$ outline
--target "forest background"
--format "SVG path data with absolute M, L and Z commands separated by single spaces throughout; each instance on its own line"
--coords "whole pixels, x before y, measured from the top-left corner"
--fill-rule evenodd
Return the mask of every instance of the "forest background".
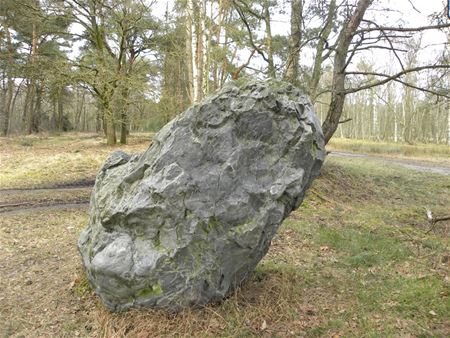
M 0 135 L 7 135 L 70 131 L 96 132 L 104 134 L 108 144 L 125 143 L 130 132 L 156 131 L 176 115 L 231 80 L 245 77 L 274 78 L 288 81 L 302 88 L 310 97 L 322 122 L 327 142 L 333 134 L 346 138 L 413 143 L 450 143 L 450 85 L 449 58 L 450 26 L 445 2 L 441 0 L 423 2 L 355 0 L 306 1 L 302 0 L 184 0 L 164 1 L 132 0 L 2 0 L 0 7 Z

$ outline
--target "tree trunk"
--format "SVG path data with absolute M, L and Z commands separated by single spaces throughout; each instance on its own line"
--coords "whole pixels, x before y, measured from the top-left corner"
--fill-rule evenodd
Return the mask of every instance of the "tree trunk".
M 447 129 L 447 143 L 450 147 L 450 100 L 447 105 L 447 120 L 448 124 Z
M 78 130 L 83 128 L 83 126 L 82 125 L 80 129 L 80 124 L 82 115 L 85 105 L 85 92 L 83 89 L 81 95 L 81 101 L 80 98 L 80 88 L 77 88 L 76 102 L 75 123 L 75 129 Z
M 323 52 L 327 41 L 331 32 L 335 15 L 336 9 L 336 0 L 331 0 L 325 24 L 316 47 L 315 59 L 311 81 L 309 94 L 313 101 L 314 102 L 316 100 L 318 84 L 321 77 L 322 66 L 323 60 Z
M 114 119 L 112 111 L 108 105 L 107 104 L 104 108 L 104 127 L 107 141 L 107 145 L 111 146 L 116 144 L 117 143 L 115 127 Z
M 127 137 L 129 133 L 129 129 L 128 108 L 129 92 L 127 88 L 122 89 L 122 94 L 121 101 L 122 99 L 121 110 L 121 124 L 120 143 L 122 144 L 126 144 L 127 142 Z
M 349 19 L 343 27 L 340 33 L 334 59 L 334 64 L 331 100 L 327 116 L 322 126 L 326 144 L 329 141 L 339 125 L 339 120 L 342 114 L 346 94 L 345 89 L 345 70 L 347 59 L 347 55 L 350 44 L 358 27 L 362 20 L 366 10 L 371 4 L 373 0 L 359 0 L 356 9 Z
M 34 79 L 31 79 L 29 83 L 28 83 L 24 109 L 24 120 L 27 134 L 31 134 L 33 131 L 33 124 L 34 102 L 35 86 Z
M 285 75 L 285 80 L 297 86 L 299 79 L 299 67 L 300 49 L 300 45 L 302 37 L 302 29 L 301 25 L 302 23 L 303 9 L 303 5 L 302 0 L 291 0 L 290 36 L 289 41 L 289 51 L 286 68 Z
M 394 117 L 394 142 L 397 143 L 398 141 L 398 125 L 397 114 L 396 110 L 393 111 Z
M 33 132 L 35 120 L 36 120 L 34 116 L 35 110 L 34 100 L 35 96 L 36 87 L 34 75 L 32 74 L 30 78 L 30 82 L 27 95 L 27 101 L 25 113 L 26 129 L 27 133 L 30 134 Z M 32 25 L 32 30 L 31 53 L 31 60 L 32 68 L 34 68 L 37 51 L 37 37 L 36 26 L 34 22 Z
M 197 11 L 199 10 L 197 0 L 187 0 L 186 29 L 187 38 L 186 43 L 187 51 L 188 73 L 190 85 L 191 99 L 191 103 L 198 102 L 201 89 L 201 76 L 199 66 L 202 62 L 203 59 L 202 54 L 202 36 L 200 30 L 198 19 L 199 14 Z
M 450 147 L 450 100 L 447 100 L 447 145 L 449 145 Z M 450 75 L 448 75 L 447 78 L 447 84 L 450 88 Z M 449 44 L 450 42 L 450 35 L 449 33 L 448 38 Z
M 220 89 L 223 85 L 226 79 L 227 75 L 227 68 L 226 55 L 221 65 L 219 74 L 220 74 L 219 78 L 219 82 L 218 86 Z M 223 40 L 223 44 L 221 41 L 221 45 L 226 46 L 228 45 L 230 39 L 229 36 L 229 32 L 227 28 L 225 26 L 225 35 Z M 227 15 L 227 19 L 225 20 L 225 24 L 226 23 L 228 19 L 231 15 Z
M 208 25 L 206 30 L 206 0 L 205 3 L 205 12 L 204 10 L 205 15 L 203 19 L 204 25 L 203 23 L 204 28 L 203 33 L 204 46 L 203 63 L 203 77 L 202 81 L 203 87 L 202 89 L 203 95 L 208 95 L 210 91 L 210 81 L 211 59 L 211 47 L 212 35 L 211 24 L 208 19 Z M 213 5 L 214 4 L 210 3 L 210 18 L 213 18 L 214 13 L 213 12 Z
M 88 131 L 87 123 L 86 114 L 86 105 L 84 105 L 83 110 L 83 118 L 82 131 Z
M 96 121 L 96 133 L 100 133 L 100 132 L 102 128 L 102 120 L 103 122 L 102 110 L 98 107 L 97 106 Z
M 15 111 L 15 108 L 18 96 L 19 96 L 21 89 L 22 86 L 25 81 L 25 79 L 22 79 L 22 80 L 17 87 L 13 96 L 12 102 L 10 108 L 10 116 L 8 128 L 8 134 L 11 130 L 11 116 L 13 116 Z
M 225 18 L 225 14 L 224 5 L 223 7 L 224 0 L 218 0 L 218 19 L 215 37 L 215 40 L 219 47 L 223 45 L 221 43 L 222 41 L 222 32 L 224 25 Z M 220 83 L 219 82 L 219 66 L 218 62 L 214 62 L 212 65 L 213 69 L 213 89 L 214 91 L 221 87 Z M 213 34 L 210 34 L 210 38 L 211 36 Z
M 8 53 L 7 76 L 7 88 L 6 95 L 4 103 L 3 112 L 3 117 L 1 121 L 0 130 L 1 135 L 6 136 L 8 135 L 10 119 L 12 106 L 14 87 L 14 82 L 12 76 L 12 70 L 14 66 L 14 61 L 13 56 L 14 50 L 11 39 L 11 35 L 8 27 L 5 22 L 4 29 L 6 37 L 7 47 Z
M 188 0 L 186 6 L 185 20 L 186 38 L 185 44 L 186 52 L 187 74 L 188 81 L 187 82 L 188 88 L 189 100 L 191 104 L 195 101 L 194 97 L 195 93 L 194 87 L 194 65 L 195 61 L 194 52 L 193 46 L 195 45 L 193 41 L 193 0 Z
M 201 101 L 203 97 L 204 91 L 203 82 L 205 71 L 205 49 L 206 37 L 205 33 L 206 7 L 206 0 L 203 0 L 199 5 L 198 2 L 196 8 L 198 12 L 196 26 L 195 38 L 196 42 L 196 67 L 194 67 L 194 78 L 196 78 L 196 82 L 195 87 L 197 91 L 195 97 L 195 101 Z
M 40 130 L 40 126 L 42 111 L 42 98 L 43 88 L 41 84 L 40 85 L 36 87 L 35 103 L 33 108 L 31 109 L 33 110 L 32 117 L 32 124 L 31 129 L 33 133 L 38 133 Z
M 126 144 L 127 142 L 127 137 L 129 133 L 128 124 L 128 118 L 126 112 L 122 112 L 121 120 L 121 124 L 120 143 L 122 144 Z
M 271 29 L 270 6 L 270 2 L 267 0 L 264 3 L 264 16 L 265 26 L 266 42 L 267 48 L 268 72 L 268 76 L 274 79 L 276 78 L 276 74 L 273 56 L 272 37 Z
M 64 115 L 63 106 L 63 100 L 64 88 L 60 88 L 58 92 L 57 103 L 57 123 L 59 132 L 64 130 L 63 121 L 63 113 Z

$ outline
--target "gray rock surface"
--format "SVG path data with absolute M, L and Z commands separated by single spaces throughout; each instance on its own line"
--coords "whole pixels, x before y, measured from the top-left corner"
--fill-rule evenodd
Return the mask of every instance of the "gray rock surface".
M 308 99 L 295 88 L 285 83 L 252 81 L 241 84 L 231 83 L 220 91 L 187 110 L 169 123 L 156 135 L 152 144 L 142 155 L 130 155 L 116 151 L 106 161 L 98 174 L 91 200 L 89 225 L 81 234 L 78 245 L 89 281 L 106 306 L 114 311 L 135 307 L 161 308 L 173 311 L 221 299 L 245 280 L 266 253 L 279 226 L 292 210 L 299 206 L 310 183 L 318 174 L 325 156 L 322 131 Z

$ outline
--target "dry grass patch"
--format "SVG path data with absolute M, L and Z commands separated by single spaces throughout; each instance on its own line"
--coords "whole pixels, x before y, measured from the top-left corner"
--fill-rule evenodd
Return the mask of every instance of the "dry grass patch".
M 114 147 L 108 147 L 103 139 L 95 134 L 83 134 L 69 133 L 62 136 L 32 136 L 20 138 L 0 138 L 0 189 L 23 188 L 30 188 L 60 185 L 79 182 L 92 181 L 101 165 L 111 152 L 119 149 L 130 153 L 144 151 L 150 143 L 152 135 L 131 135 L 129 145 L 118 145 Z
M 83 325 L 84 317 L 89 311 L 91 305 L 75 295 L 70 291 L 71 283 L 79 273 L 78 255 L 75 244 L 79 232 L 86 222 L 86 211 L 76 211 L 47 210 L 43 212 L 27 213 L 14 216 L 2 216 L 0 220 L 0 244 L 2 249 L 0 253 L 0 276 L 0 287 L 3 291 L 0 300 L 1 323 L 0 324 L 2 336 L 29 337 L 36 336 L 73 337 L 74 330 Z

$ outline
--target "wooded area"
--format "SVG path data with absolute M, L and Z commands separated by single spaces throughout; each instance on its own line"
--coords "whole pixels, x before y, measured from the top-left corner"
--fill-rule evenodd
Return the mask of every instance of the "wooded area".
M 0 135 L 27 134 L 45 131 L 58 132 L 71 130 L 103 132 L 109 145 L 117 143 L 117 132 L 121 143 L 126 143 L 129 132 L 156 130 L 186 108 L 224 85 L 227 81 L 247 76 L 282 79 L 299 86 L 310 96 L 323 123 L 324 132 L 327 142 L 335 132 L 344 137 L 401 142 L 450 143 L 450 55 L 447 43 L 433 48 L 425 61 L 418 58 L 419 52 L 427 48 L 421 38 L 423 32 L 432 30 L 439 34 L 445 34 L 450 43 L 450 26 L 445 14 L 446 8 L 413 27 L 402 25 L 386 26 L 378 19 L 392 12 L 385 3 L 370 0 L 346 1 L 323 1 L 176 0 L 172 3 L 136 0 L 2 0 L 0 7 Z M 282 15 L 289 17 L 289 34 L 281 34 L 275 30 Z M 390 65 L 383 69 L 372 61 L 382 54 Z

